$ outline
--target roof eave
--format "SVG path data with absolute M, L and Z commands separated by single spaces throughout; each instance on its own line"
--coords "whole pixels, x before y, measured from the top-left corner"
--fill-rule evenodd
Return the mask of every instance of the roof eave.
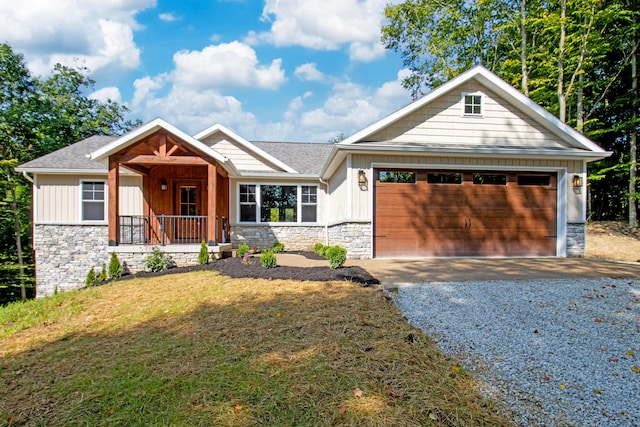
M 316 180 L 321 176 L 318 174 L 309 174 L 295 173 L 295 174 L 280 172 L 250 172 L 243 172 L 239 175 L 233 178 L 240 179 L 258 179 L 263 180 L 271 178 L 273 179 L 292 180 L 301 179 Z
M 411 155 L 422 154 L 428 156 L 444 156 L 448 155 L 459 157 L 502 158 L 535 159 L 543 158 L 547 159 L 570 160 L 580 159 L 589 162 L 604 159 L 614 153 L 606 151 L 571 150 L 533 149 L 524 151 L 516 148 L 488 148 L 478 149 L 477 147 L 465 148 L 439 147 L 433 146 L 391 146 L 367 144 L 365 145 L 353 145 L 337 146 L 323 167 L 320 176 L 324 179 L 333 174 L 337 165 L 345 155 L 350 153 L 354 154 L 361 153 L 386 155 L 390 153 Z

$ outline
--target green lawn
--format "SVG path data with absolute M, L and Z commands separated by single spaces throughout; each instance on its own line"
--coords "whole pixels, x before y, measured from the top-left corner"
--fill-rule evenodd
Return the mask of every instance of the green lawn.
M 428 337 L 411 327 L 382 292 L 345 282 L 307 282 L 231 279 L 205 271 L 154 278 L 130 280 L 0 308 L 0 425 L 172 425 L 286 426 L 299 425 L 436 426 L 510 426 L 491 402 L 479 398 L 473 379 L 460 367 L 440 353 Z

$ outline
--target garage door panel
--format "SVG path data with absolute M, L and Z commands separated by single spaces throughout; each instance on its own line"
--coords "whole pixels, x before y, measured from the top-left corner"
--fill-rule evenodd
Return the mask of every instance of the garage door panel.
M 539 185 L 533 180 L 521 180 L 527 185 L 521 185 L 517 173 L 493 173 L 507 176 L 506 184 L 479 184 L 472 181 L 474 172 L 463 172 L 463 182 L 450 184 L 427 182 L 427 173 L 417 172 L 415 184 L 376 184 L 374 198 L 374 256 L 531 256 L 556 255 L 557 203 L 556 174 L 548 174 L 539 181 L 549 185 Z

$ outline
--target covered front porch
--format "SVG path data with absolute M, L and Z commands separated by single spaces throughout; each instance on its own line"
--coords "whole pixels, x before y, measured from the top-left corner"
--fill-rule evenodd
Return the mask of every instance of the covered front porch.
M 230 242 L 229 217 L 229 180 L 227 170 L 220 164 L 227 159 L 200 142 L 190 137 L 160 126 L 129 138 L 123 137 L 125 142 L 113 148 L 104 159 L 108 159 L 108 246 L 140 245 L 199 245 L 203 240 L 211 247 L 216 247 Z M 122 215 L 119 208 L 123 197 L 120 181 L 121 167 L 130 170 L 142 177 L 142 203 L 138 213 Z

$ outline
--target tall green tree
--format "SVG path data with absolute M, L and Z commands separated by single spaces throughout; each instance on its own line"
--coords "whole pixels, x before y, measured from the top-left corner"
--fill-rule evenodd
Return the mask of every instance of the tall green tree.
M 481 64 L 494 71 L 500 67 L 502 56 L 501 48 L 504 44 L 504 28 L 512 14 L 510 1 L 494 0 L 442 0 L 437 2 L 429 0 L 408 0 L 402 3 L 387 6 L 384 13 L 388 23 L 381 28 L 381 39 L 385 47 L 401 54 L 404 66 L 412 72 L 403 82 L 403 86 L 411 91 L 413 98 L 419 97 L 426 90 L 449 80 L 474 65 Z
M 128 112 L 126 107 L 110 101 L 106 103 L 87 97 L 93 91 L 95 82 L 85 75 L 86 70 L 79 70 L 60 65 L 54 67 L 49 77 L 40 79 L 31 75 L 22 54 L 16 52 L 7 44 L 0 44 L 0 212 L 0 303 L 5 302 L 12 291 L 5 286 L 21 282 L 21 298 L 25 297 L 24 282 L 33 282 L 32 260 L 30 237 L 31 206 L 30 183 L 14 171 L 15 166 L 93 135 L 119 135 L 138 125 L 139 121 L 126 120 Z

